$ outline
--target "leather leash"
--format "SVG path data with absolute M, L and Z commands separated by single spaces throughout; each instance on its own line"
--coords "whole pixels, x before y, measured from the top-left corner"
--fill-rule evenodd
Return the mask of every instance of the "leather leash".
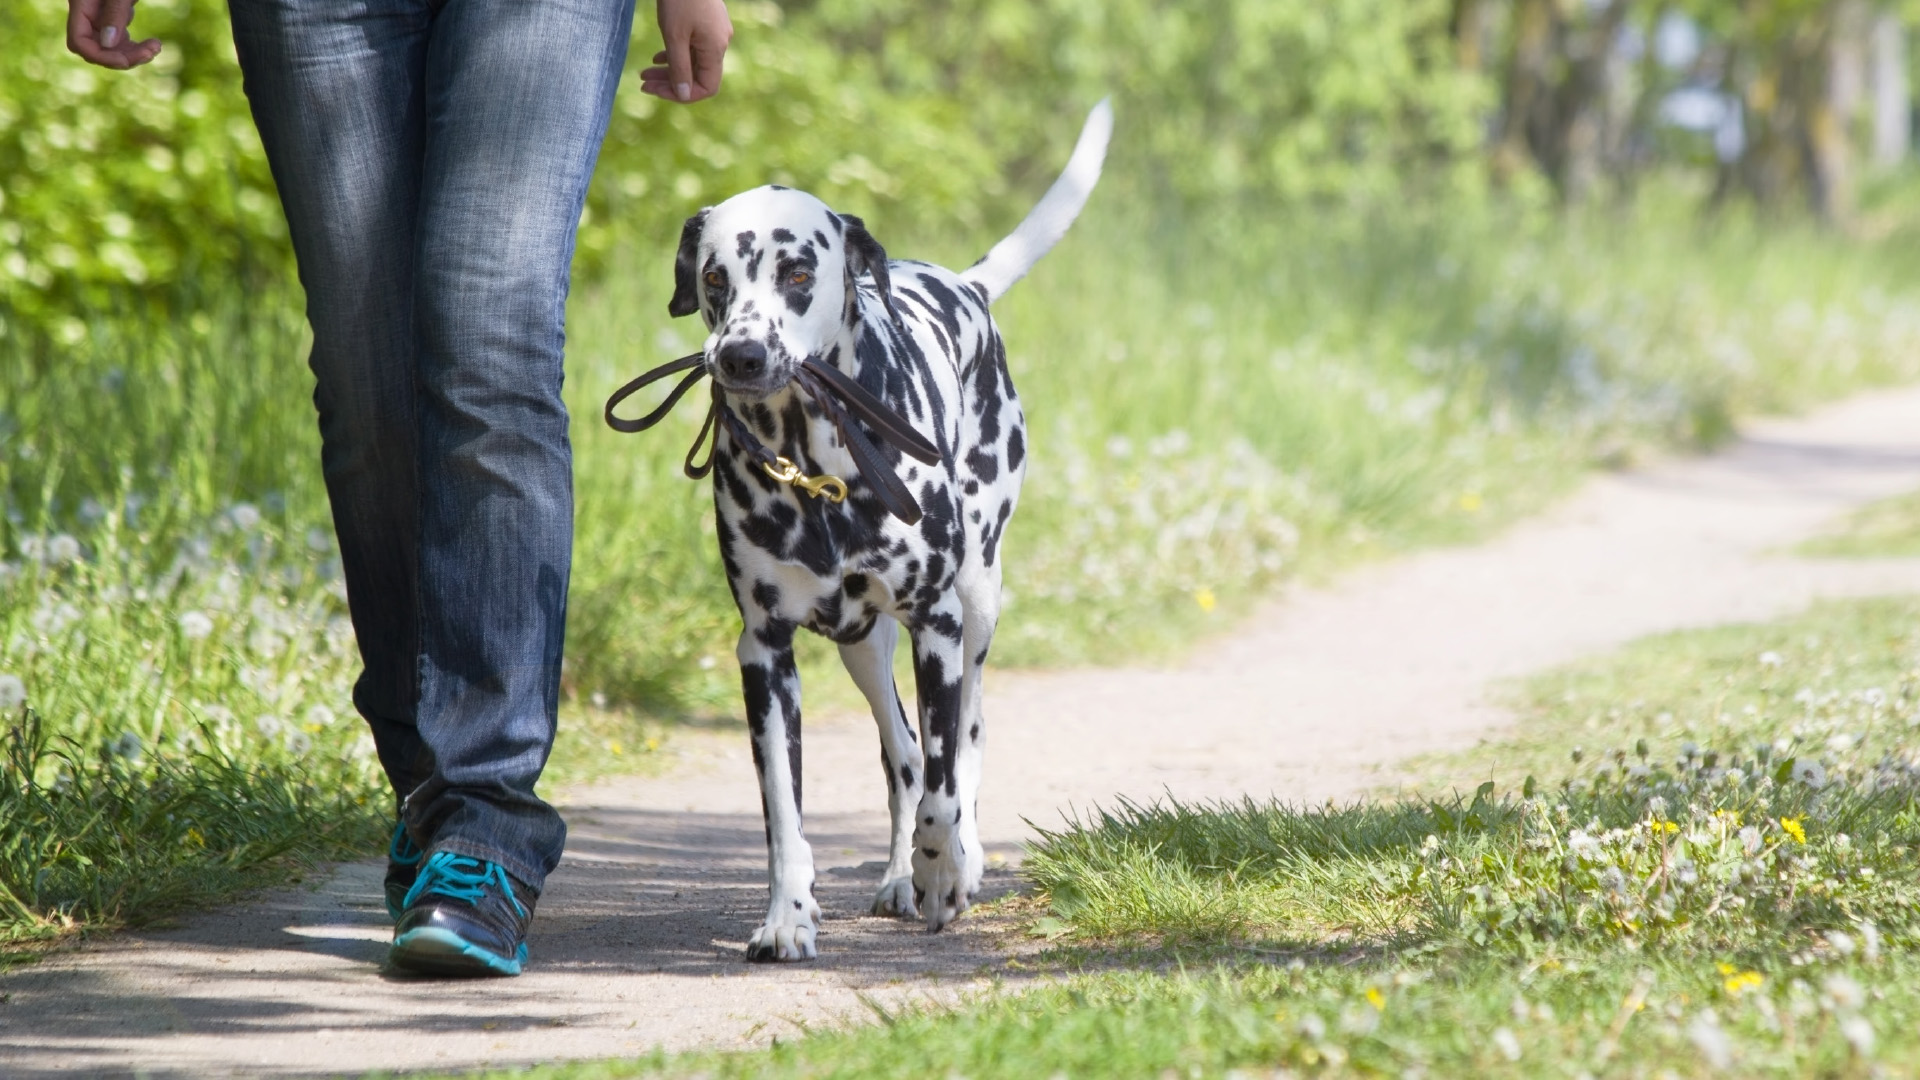
M 829 418 L 852 457 L 860 476 L 870 483 L 886 510 L 907 524 L 917 524 L 923 513 L 911 491 L 887 463 L 858 421 L 870 425 L 882 441 L 929 466 L 942 464 L 942 454 L 901 416 L 845 373 L 810 357 L 802 361 L 793 379 Z M 704 479 L 712 469 L 718 426 L 725 425 L 729 435 L 771 479 L 797 487 L 813 497 L 841 503 L 849 491 L 844 479 L 830 475 L 808 476 L 793 461 L 771 451 L 753 435 L 724 400 L 722 389 L 715 383 L 709 412 L 683 463 L 683 473 L 693 479 Z M 695 353 L 651 369 L 620 387 L 608 399 L 604 412 L 609 427 L 626 434 L 646 431 L 664 419 L 694 385 L 708 374 L 702 353 Z M 639 389 L 679 372 L 687 372 L 660 405 L 641 418 L 629 420 L 616 417 L 614 409 Z M 705 462 L 694 463 L 704 443 L 709 447 Z

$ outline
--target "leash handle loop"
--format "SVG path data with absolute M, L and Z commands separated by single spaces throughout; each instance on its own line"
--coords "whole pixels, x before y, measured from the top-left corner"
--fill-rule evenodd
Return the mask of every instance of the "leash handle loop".
M 703 354 L 695 353 L 650 370 L 623 385 L 609 397 L 604 410 L 605 422 L 612 428 L 623 433 L 638 433 L 653 427 L 668 414 L 691 387 L 707 374 L 703 364 Z M 626 420 L 614 416 L 614 409 L 635 392 L 656 381 L 690 368 L 694 370 L 675 387 L 658 407 L 640 419 Z

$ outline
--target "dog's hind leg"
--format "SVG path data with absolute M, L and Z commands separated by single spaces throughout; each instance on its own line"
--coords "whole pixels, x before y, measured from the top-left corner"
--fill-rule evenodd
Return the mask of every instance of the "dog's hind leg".
M 916 684 L 925 757 L 925 788 L 915 815 L 912 860 L 915 898 L 931 932 L 940 930 L 967 909 L 980 882 L 984 864 L 978 841 L 971 794 L 963 791 L 960 773 L 969 734 L 963 729 L 964 611 L 957 593 L 951 589 L 926 611 L 918 614 L 913 636 Z M 977 780 L 977 759 L 969 764 Z
M 803 834 L 801 814 L 801 735 L 800 684 L 793 652 L 794 625 L 782 621 L 749 619 L 737 646 L 752 742 L 753 759 L 760 779 L 769 852 L 770 903 L 766 920 L 752 935 L 746 948 L 750 961 L 792 961 L 815 958 L 820 909 L 812 894 L 814 867 L 811 850 Z
M 962 573 L 955 587 L 964 609 L 963 628 L 964 667 L 961 682 L 961 731 L 954 762 L 958 794 L 966 809 L 963 836 L 969 847 L 985 855 L 978 838 L 978 795 L 983 769 L 985 734 L 983 672 L 999 616 L 1002 580 L 1001 565 L 997 562 L 979 573 Z M 977 873 L 970 879 L 973 890 L 978 888 L 980 878 Z
M 892 829 L 888 864 L 872 906 L 873 914 L 884 916 L 917 917 L 919 913 L 913 897 L 911 854 L 913 847 L 914 814 L 923 793 L 922 757 L 916 734 L 906 718 L 893 676 L 892 663 L 899 627 L 890 617 L 880 616 L 865 640 L 840 646 L 840 656 L 851 677 L 867 699 L 879 730 L 882 762 L 887 783 Z

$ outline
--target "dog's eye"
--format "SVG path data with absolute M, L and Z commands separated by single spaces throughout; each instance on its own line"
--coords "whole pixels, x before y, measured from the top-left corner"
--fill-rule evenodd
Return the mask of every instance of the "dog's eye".
M 799 286 L 807 284 L 811 279 L 811 275 L 804 271 L 796 271 L 789 276 L 788 281 L 790 285 Z
M 717 287 L 723 284 L 725 279 L 722 273 L 716 270 L 708 270 L 705 275 L 705 280 L 708 285 Z

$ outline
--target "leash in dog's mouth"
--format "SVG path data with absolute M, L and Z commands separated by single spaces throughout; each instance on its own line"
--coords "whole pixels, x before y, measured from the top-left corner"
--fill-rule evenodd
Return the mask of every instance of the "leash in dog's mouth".
M 872 485 L 886 510 L 907 524 L 917 524 L 923 513 L 911 491 L 887 463 L 858 421 L 864 421 L 889 445 L 929 466 L 942 464 L 942 454 L 901 416 L 843 371 L 809 357 L 801 362 L 793 380 L 829 418 L 853 458 L 860 477 Z M 720 386 L 714 384 L 709 412 L 683 463 L 683 473 L 693 479 L 704 479 L 712 469 L 718 426 L 724 423 L 731 437 L 769 478 L 805 491 L 809 496 L 840 504 L 848 495 L 848 484 L 838 476 L 804 474 L 795 462 L 770 450 L 752 434 L 725 401 Z M 641 433 L 661 422 L 696 383 L 708 374 L 703 354 L 695 353 L 656 367 L 623 385 L 610 396 L 603 411 L 608 426 L 623 433 Z M 639 389 L 679 372 L 688 372 L 657 408 L 639 419 L 627 420 L 615 416 L 614 409 Z M 707 446 L 706 461 L 695 464 L 703 444 Z

